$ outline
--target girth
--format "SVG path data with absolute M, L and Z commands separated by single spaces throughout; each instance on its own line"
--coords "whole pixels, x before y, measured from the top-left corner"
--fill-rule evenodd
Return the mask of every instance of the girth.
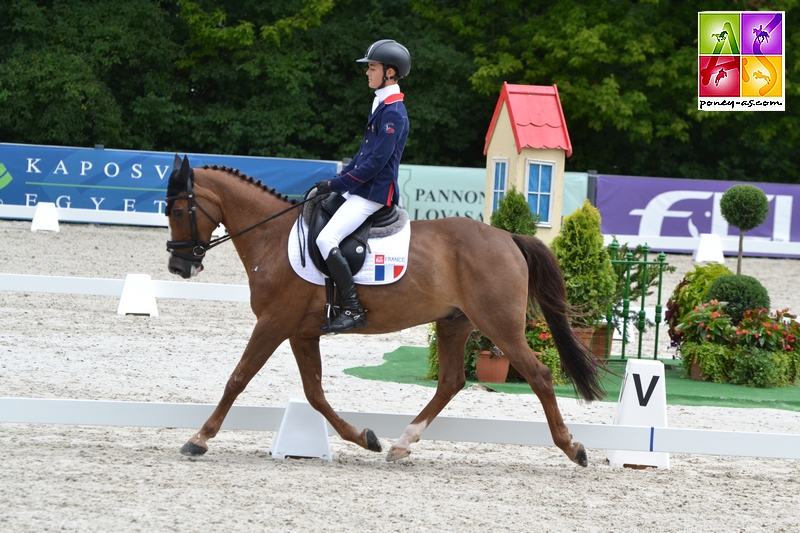
M 347 261 L 353 274 L 361 270 L 365 261 L 368 245 L 367 243 L 371 229 L 389 226 L 398 221 L 399 215 L 396 205 L 383 207 L 368 217 L 352 234 L 341 241 L 339 247 Z M 326 276 L 330 276 L 330 272 L 316 243 L 317 237 L 336 211 L 343 205 L 346 199 L 337 193 L 332 192 L 315 204 L 308 221 L 309 230 L 308 237 L 308 254 L 316 268 Z

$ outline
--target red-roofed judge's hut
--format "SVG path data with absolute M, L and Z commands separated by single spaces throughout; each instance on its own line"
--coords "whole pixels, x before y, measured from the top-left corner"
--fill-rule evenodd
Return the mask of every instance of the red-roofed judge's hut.
M 486 137 L 484 152 L 487 158 L 486 181 L 483 220 L 488 222 L 499 201 L 512 186 L 524 194 L 532 211 L 541 215 L 536 236 L 548 244 L 557 234 L 561 224 L 565 158 L 571 156 L 572 148 L 556 86 L 515 85 L 504 83 Z

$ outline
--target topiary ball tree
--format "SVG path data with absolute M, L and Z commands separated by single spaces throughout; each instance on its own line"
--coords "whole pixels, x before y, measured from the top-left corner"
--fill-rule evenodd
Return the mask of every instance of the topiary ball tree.
M 523 194 L 513 188 L 498 202 L 498 209 L 492 213 L 490 220 L 490 225 L 497 228 L 503 229 L 511 233 L 532 236 L 536 234 L 539 216 L 532 212 Z
M 740 229 L 737 268 L 737 274 L 741 274 L 741 263 L 743 251 L 743 241 L 744 233 L 761 225 L 766 219 L 769 213 L 769 203 L 765 193 L 759 188 L 752 185 L 740 184 L 732 187 L 723 194 L 720 200 L 720 210 L 727 223 Z
M 753 309 L 770 308 L 770 299 L 766 288 L 754 277 L 743 275 L 731 275 L 717 278 L 706 291 L 704 301 L 716 300 L 722 302 L 727 302 L 725 310 L 730 316 L 734 325 L 738 324 L 742 319 L 746 311 Z

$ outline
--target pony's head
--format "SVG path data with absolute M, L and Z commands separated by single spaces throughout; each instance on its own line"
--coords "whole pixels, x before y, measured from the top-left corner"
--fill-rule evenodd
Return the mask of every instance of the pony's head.
M 187 155 L 182 160 L 176 155 L 168 183 L 165 214 L 167 215 L 170 232 L 170 238 L 167 243 L 167 250 L 170 254 L 168 266 L 170 272 L 187 279 L 199 273 L 203 268 L 202 262 L 211 239 L 211 234 L 219 224 L 203 206 L 194 190 L 194 171 L 190 166 Z M 203 216 L 198 216 L 198 208 Z

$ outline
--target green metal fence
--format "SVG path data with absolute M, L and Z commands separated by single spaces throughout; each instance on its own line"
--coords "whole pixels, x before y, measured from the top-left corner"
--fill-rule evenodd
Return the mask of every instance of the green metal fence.
M 625 259 L 617 259 L 616 256 L 620 246 L 615 238 L 609 247 L 612 264 L 624 266 L 624 293 L 621 312 L 615 313 L 614 304 L 610 304 L 606 316 L 607 327 L 606 331 L 605 358 L 610 358 L 614 328 L 621 324 L 622 344 L 620 356 L 624 361 L 628 342 L 628 328 L 634 326 L 630 322 L 635 322 L 635 326 L 639 332 L 638 341 L 637 357 L 642 358 L 642 346 L 646 322 L 646 302 L 648 287 L 648 275 L 652 266 L 658 266 L 657 298 L 654 317 L 655 341 L 653 358 L 657 360 L 659 332 L 662 319 L 662 287 L 664 270 L 670 265 L 665 261 L 666 256 L 662 251 L 658 256 L 657 261 L 648 261 L 648 255 L 650 248 L 647 244 L 642 246 L 642 260 L 634 260 L 632 251 L 627 251 Z M 632 272 L 635 268 L 641 277 L 640 283 L 639 308 L 638 312 L 630 310 Z

